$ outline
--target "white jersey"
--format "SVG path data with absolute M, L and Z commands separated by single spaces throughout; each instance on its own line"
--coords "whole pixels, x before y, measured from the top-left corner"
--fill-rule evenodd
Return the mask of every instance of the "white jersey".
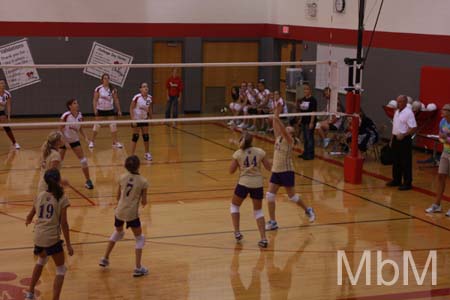
M 6 89 L 2 95 L 0 95 L 0 111 L 4 111 L 7 103 L 10 98 L 11 98 L 11 94 Z
M 96 109 L 99 110 L 106 111 L 115 109 L 114 108 L 114 102 L 113 95 L 114 91 L 111 91 L 109 87 L 105 87 L 101 85 L 95 88 L 95 92 L 99 93 L 99 97 L 97 103 Z
M 265 101 L 263 100 L 266 99 L 270 93 L 271 92 L 267 89 L 262 90 L 264 91 L 258 91 L 260 90 L 256 89 L 257 93 L 256 95 L 259 100 L 259 102 Z
M 79 141 L 79 132 L 81 125 L 82 124 L 69 124 L 71 125 L 66 125 L 63 130 L 64 137 L 67 142 L 71 143 Z M 61 117 L 62 122 L 69 122 L 67 123 L 76 122 L 82 122 L 83 120 L 81 112 L 78 112 L 78 114 L 75 118 L 73 115 L 70 111 L 66 111 Z
M 255 106 L 256 104 L 256 98 L 255 96 L 257 92 L 257 89 L 254 89 L 253 92 L 247 89 L 246 91 L 246 95 L 247 99 L 250 104 L 250 105 Z
M 289 113 L 288 112 L 288 109 L 286 101 L 284 99 L 280 97 L 279 99 L 275 101 L 278 104 L 282 106 L 282 112 L 280 113 L 285 114 Z
M 136 105 L 133 111 L 135 120 L 143 120 L 148 119 L 148 115 L 151 103 L 152 103 L 152 97 L 149 93 L 144 99 L 144 96 L 140 93 L 134 96 L 132 101 L 136 103 Z

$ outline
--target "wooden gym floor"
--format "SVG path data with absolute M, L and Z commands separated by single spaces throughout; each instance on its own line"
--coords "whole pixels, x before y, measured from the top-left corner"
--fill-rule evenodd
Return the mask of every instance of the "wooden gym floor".
M 125 241 L 118 243 L 112 254 L 110 267 L 104 270 L 97 265 L 112 232 L 117 178 L 124 170 L 122 164 L 127 155 L 131 135 L 129 127 L 119 127 L 119 137 L 127 148 L 113 151 L 108 128 L 102 128 L 95 149 L 90 152 L 83 143 L 95 189 L 86 191 L 83 186 L 84 180 L 78 163 L 72 151 L 67 153 L 62 172 L 72 186 L 66 190 L 72 204 L 69 210 L 69 222 L 76 255 L 67 259 L 68 270 L 61 299 L 361 299 L 450 299 L 450 219 L 443 214 L 427 215 L 423 210 L 432 203 L 437 169 L 414 165 L 414 191 L 401 192 L 384 186 L 390 175 L 390 168 L 368 158 L 364 166 L 366 172 L 361 185 L 346 184 L 343 180 L 342 158 L 330 157 L 317 147 L 318 157 L 313 161 L 295 160 L 297 170 L 296 188 L 306 202 L 315 208 L 318 218 L 314 224 L 309 224 L 301 211 L 287 199 L 283 192 L 277 196 L 277 213 L 280 229 L 276 232 L 269 232 L 269 249 L 260 251 L 257 246 L 258 236 L 249 200 L 241 207 L 241 227 L 245 237 L 241 245 L 235 245 L 228 206 L 238 177 L 227 174 L 230 159 L 235 147 L 230 141 L 237 138 L 238 134 L 219 124 L 182 124 L 174 128 L 161 125 L 151 127 L 151 150 L 154 161 L 150 163 L 142 160 L 141 174 L 150 180 L 149 205 L 140 212 L 147 241 L 143 258 L 144 265 L 150 268 L 150 275 L 133 279 L 134 243 L 131 232 L 127 232 Z M 40 147 L 50 129 L 14 130 L 15 134 L 22 147 L 20 151 L 11 150 L 6 135 L 0 131 L 0 299 L 21 299 L 34 264 L 32 249 L 33 228 L 24 226 L 24 219 L 32 204 L 39 177 L 38 160 Z M 400 280 L 392 286 L 376 286 L 376 253 L 372 253 L 371 285 L 365 286 L 365 270 L 354 287 L 345 278 L 343 286 L 337 284 L 337 250 L 345 250 L 354 274 L 364 250 L 383 250 L 383 259 L 392 259 L 400 265 Z M 410 285 L 403 286 L 402 250 L 411 250 L 420 275 L 430 250 L 437 250 L 437 285 L 432 287 L 429 273 L 422 286 L 417 285 L 410 270 Z M 44 270 L 38 289 L 42 299 L 51 299 L 54 265 L 51 261 Z M 255 145 L 264 148 L 270 156 L 274 147 L 269 136 L 255 139 Z M 384 280 L 390 280 L 393 275 L 392 268 L 384 267 Z M 426 158 L 426 154 L 415 153 L 414 160 Z M 143 157 L 143 147 L 140 140 L 138 155 Z M 264 172 L 266 184 L 269 173 Z M 449 205 L 444 201 L 445 212 Z

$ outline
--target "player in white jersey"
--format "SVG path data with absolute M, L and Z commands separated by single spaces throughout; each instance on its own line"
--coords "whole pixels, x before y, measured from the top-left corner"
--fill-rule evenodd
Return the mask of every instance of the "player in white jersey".
M 95 116 L 95 120 L 116 120 L 115 115 L 114 106 L 116 107 L 118 117 L 122 115 L 117 89 L 112 86 L 109 75 L 105 73 L 101 77 L 101 85 L 95 88 L 94 92 L 93 101 L 93 109 Z M 109 124 L 112 137 L 112 146 L 115 148 L 121 148 L 124 146 L 117 140 L 117 128 L 116 124 Z M 91 141 L 89 143 L 89 148 L 94 148 L 95 142 L 96 137 L 101 127 L 100 124 L 95 124 L 93 127 L 93 133 Z
M 265 88 L 265 81 L 262 79 L 258 81 L 256 92 L 257 92 L 258 105 L 257 103 L 257 113 L 260 114 L 265 114 L 269 113 L 268 104 L 270 92 L 269 90 Z M 268 120 L 266 118 L 265 120 L 261 119 L 257 119 L 257 126 L 261 131 L 265 131 L 267 127 Z
M 66 104 L 68 111 L 64 113 L 61 117 L 61 122 L 74 123 L 76 124 L 70 124 L 64 125 L 60 127 L 60 131 L 62 132 L 64 141 L 73 151 L 80 161 L 81 167 L 86 180 L 85 187 L 88 189 L 93 189 L 94 187 L 92 181 L 91 181 L 89 172 L 88 161 L 84 154 L 83 150 L 81 146 L 79 135 L 80 133 L 87 141 L 87 137 L 84 132 L 82 128 L 80 122 L 84 121 L 81 112 L 79 112 L 79 105 L 77 99 L 70 99 Z M 65 153 L 67 148 L 64 146 L 60 149 L 62 159 L 64 159 Z
M 2 78 L 0 78 L 0 121 L 1 123 L 5 123 L 10 122 L 11 118 L 10 119 L 11 111 L 11 102 L 12 98 L 10 92 L 6 90 L 6 80 Z M 14 135 L 10 127 L 3 127 L 3 129 L 6 133 L 11 141 L 15 149 L 19 150 L 20 146 L 15 139 Z
M 252 198 L 254 214 L 260 234 L 261 239 L 258 244 L 261 248 L 267 248 L 268 242 L 266 238 L 264 224 L 265 224 L 264 215 L 262 208 L 262 201 L 264 197 L 263 188 L 263 177 L 261 173 L 261 164 L 269 171 L 271 170 L 271 164 L 266 157 L 266 153 L 262 149 L 252 146 L 253 135 L 245 131 L 240 140 L 240 149 L 233 154 L 233 159 L 230 166 L 230 174 L 233 174 L 239 167 L 240 173 L 239 180 L 234 192 L 230 208 L 234 230 L 235 239 L 238 243 L 243 237 L 240 231 L 240 207 L 248 194 Z
M 259 99 L 257 97 L 257 89 L 254 88 L 254 86 L 253 82 L 248 82 L 247 86 L 247 90 L 245 92 L 247 102 L 243 109 L 244 115 L 255 115 L 258 113 L 257 108 Z M 257 129 L 256 126 L 256 119 L 248 119 L 246 124 L 247 125 L 242 128 L 246 128 L 249 130 L 253 130 Z M 252 124 L 251 126 L 249 125 Z
M 132 100 L 130 107 L 130 114 L 132 120 L 147 120 L 152 118 L 152 96 L 148 92 L 149 90 L 148 85 L 145 81 L 140 84 L 140 93 L 135 95 Z M 137 122 L 132 124 L 132 143 L 131 154 L 134 154 L 136 149 L 136 145 L 139 138 L 139 134 L 141 131 L 143 137 L 145 152 L 144 158 L 149 161 L 151 161 L 152 157 L 149 150 L 149 122 Z
M 60 296 L 66 271 L 63 246 L 63 242 L 60 237 L 62 231 L 65 241 L 67 249 L 69 255 L 72 256 L 74 252 L 71 244 L 69 227 L 67 219 L 67 209 L 70 205 L 69 201 L 65 195 L 61 183 L 61 179 L 59 171 L 55 168 L 47 170 L 44 176 L 45 182 L 47 186 L 47 190 L 40 193 L 35 200 L 33 206 L 26 219 L 25 225 L 30 225 L 34 217 L 37 213 L 37 217 L 34 229 L 34 254 L 38 256 L 36 264 L 33 271 L 29 289 L 26 293 L 25 298 L 29 300 L 35 299 L 35 287 L 42 273 L 44 267 L 50 255 L 53 259 L 56 266 L 56 274 L 53 286 L 53 299 L 60 299 Z
M 295 193 L 295 172 L 292 157 L 293 148 L 295 143 L 295 139 L 293 136 L 295 132 L 294 128 L 290 126 L 286 127 L 284 126 L 279 117 L 280 113 L 283 108 L 283 104 L 279 100 L 276 104 L 274 112 L 273 125 L 275 137 L 275 146 L 272 167 L 272 173 L 266 198 L 267 198 L 270 218 L 266 225 L 266 230 L 274 230 L 279 228 L 275 216 L 275 200 L 276 194 L 281 186 L 285 188 L 288 198 L 299 206 L 303 208 L 311 223 L 315 220 L 315 213 L 311 207 L 307 207 L 299 195 Z
M 122 175 L 119 180 L 119 185 L 117 195 L 118 204 L 115 213 L 115 223 L 114 221 L 115 231 L 111 236 L 104 256 L 100 260 L 99 265 L 106 268 L 109 264 L 109 256 L 117 241 L 119 241 L 123 238 L 125 233 L 123 227 L 126 221 L 126 228 L 130 227 L 135 237 L 136 243 L 135 249 L 136 259 L 136 268 L 134 269 L 133 276 L 138 277 L 148 274 L 148 269 L 141 265 L 142 252 L 145 242 L 145 238 L 142 233 L 141 224 L 139 217 L 139 203 L 144 207 L 147 203 L 147 194 L 148 182 L 145 177 L 139 175 L 139 170 L 140 162 L 138 156 L 132 155 L 127 158 L 125 162 L 125 167 L 128 172 Z
M 288 109 L 286 101 L 282 98 L 279 92 L 280 91 L 274 91 L 274 109 L 277 105 L 281 106 L 281 110 L 280 113 L 282 114 L 286 114 L 288 113 Z
M 239 115 L 242 109 L 242 106 L 240 102 L 240 98 L 239 87 L 234 87 L 234 85 L 231 89 L 231 102 L 229 105 L 229 107 L 233 115 L 234 116 L 235 116 Z M 237 120 L 230 120 L 228 123 L 228 125 L 232 126 L 236 124 L 237 122 Z

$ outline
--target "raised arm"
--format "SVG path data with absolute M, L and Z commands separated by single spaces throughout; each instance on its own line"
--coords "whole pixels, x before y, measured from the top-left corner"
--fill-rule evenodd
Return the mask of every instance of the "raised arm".
M 277 119 L 279 120 L 280 108 L 280 107 L 277 102 L 274 102 L 274 116 L 272 119 L 274 134 L 275 138 L 279 137 L 281 134 L 279 126 L 280 124 L 274 120 Z
M 274 118 L 274 129 L 276 123 L 279 130 L 280 135 L 291 145 L 294 144 L 294 140 L 291 135 L 292 134 L 288 133 L 284 125 L 278 117 Z

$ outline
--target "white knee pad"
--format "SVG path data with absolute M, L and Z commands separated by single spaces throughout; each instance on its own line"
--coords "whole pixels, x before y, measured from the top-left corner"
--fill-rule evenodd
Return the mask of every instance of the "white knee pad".
M 256 220 L 260 218 L 264 217 L 264 214 L 262 209 L 258 209 L 260 210 L 254 210 L 254 216 Z
M 125 232 L 123 231 L 119 232 L 117 231 L 113 231 L 115 232 L 111 235 L 110 240 L 111 241 L 115 242 L 119 241 L 124 238 Z
M 235 104 L 236 103 L 232 102 L 229 104 L 229 108 L 232 110 L 234 110 Z
M 65 265 L 60 265 L 62 266 L 56 266 L 56 275 L 63 276 L 65 275 L 67 269 L 66 269 Z
M 36 264 L 42 266 L 46 266 L 44 265 L 48 262 L 49 258 L 47 255 L 45 258 L 39 256 L 37 260 Z
M 100 124 L 94 124 L 93 129 L 93 131 L 97 131 L 96 132 L 100 130 L 101 126 Z
M 84 158 L 80 159 L 80 163 L 82 168 L 87 168 L 88 166 L 88 161 L 86 157 L 82 157 Z
M 268 202 L 273 202 L 271 203 L 275 202 L 275 198 L 276 194 L 269 192 L 266 193 L 266 198 Z
M 248 113 L 248 109 L 249 107 L 248 106 L 244 106 L 243 109 L 244 114 L 247 115 Z
M 112 132 L 116 132 L 117 130 L 117 126 L 115 123 L 109 125 L 110 127 L 110 131 Z
M 143 248 L 145 244 L 145 238 L 143 234 L 142 234 L 139 236 L 135 237 L 136 241 L 136 249 L 143 249 Z
M 240 207 L 232 203 L 230 206 L 230 211 L 232 214 L 235 213 L 239 213 L 240 209 Z
M 299 201 L 300 201 L 300 197 L 299 194 L 295 194 L 294 196 L 290 197 L 289 196 L 289 200 L 290 200 L 296 203 Z

